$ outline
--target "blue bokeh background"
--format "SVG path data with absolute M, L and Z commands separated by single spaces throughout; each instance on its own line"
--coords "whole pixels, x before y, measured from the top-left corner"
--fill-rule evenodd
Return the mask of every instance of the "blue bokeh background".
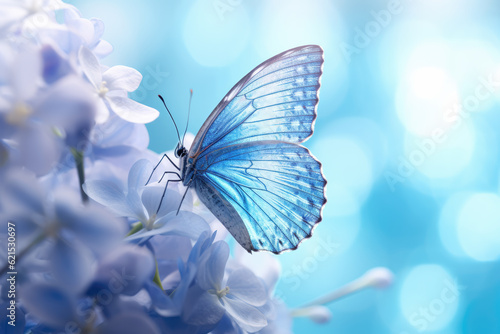
M 294 321 L 295 333 L 500 333 L 500 194 L 499 173 L 500 75 L 500 7 L 497 0 L 400 0 L 204 0 L 190 1 L 72 0 L 85 17 L 102 18 L 108 27 L 104 37 L 114 45 L 116 51 L 103 62 L 111 65 L 122 64 L 137 68 L 144 76 L 143 85 L 132 95 L 136 100 L 162 110 L 157 94 L 163 94 L 180 127 L 186 123 L 189 89 L 195 90 L 189 131 L 195 133 L 216 104 L 237 81 L 262 61 L 286 49 L 305 44 L 320 44 L 325 50 L 325 62 L 315 134 L 306 144 L 322 162 L 328 182 L 328 201 L 323 220 L 313 236 L 296 251 L 279 256 L 284 272 L 277 291 L 290 307 L 297 307 L 358 277 L 372 267 L 386 266 L 395 273 L 395 283 L 390 289 L 365 291 L 330 305 L 333 317 L 329 324 L 318 325 L 305 318 Z M 176 145 L 176 136 L 167 114 L 149 125 L 152 149 L 159 152 L 171 149 Z

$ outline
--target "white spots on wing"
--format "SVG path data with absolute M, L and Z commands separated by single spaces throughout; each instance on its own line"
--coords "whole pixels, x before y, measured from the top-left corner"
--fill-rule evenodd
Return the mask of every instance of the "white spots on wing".
M 300 90 L 299 91 L 295 91 L 293 95 L 294 95 L 295 98 L 299 100 L 303 98 L 304 96 L 304 92 Z
M 300 77 L 296 79 L 295 82 L 297 85 L 301 85 L 304 84 L 305 80 L 303 77 Z
M 305 71 L 305 70 L 304 66 L 299 66 L 296 68 L 296 72 L 300 74 L 304 73 Z
M 318 78 L 316 77 L 307 77 L 307 79 L 306 79 L 308 83 L 315 84 L 319 83 L 318 82 Z
M 297 129 L 301 127 L 303 124 L 304 123 L 298 120 L 295 120 L 291 122 L 291 125 L 293 129 Z
M 301 113 L 302 111 L 306 109 L 305 106 L 301 105 L 297 105 L 294 107 L 294 111 L 297 113 Z

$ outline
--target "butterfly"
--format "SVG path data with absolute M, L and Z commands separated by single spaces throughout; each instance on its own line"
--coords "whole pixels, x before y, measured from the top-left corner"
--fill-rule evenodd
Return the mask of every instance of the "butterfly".
M 316 116 L 323 62 L 323 51 L 320 46 L 308 45 L 284 51 L 262 63 L 240 80 L 219 103 L 201 127 L 188 152 L 180 139 L 174 153 L 180 162 L 177 181 L 195 190 L 199 198 L 227 229 L 241 246 L 249 252 L 265 250 L 278 254 L 286 250 L 296 249 L 301 241 L 311 236 L 314 228 L 322 220 L 322 211 L 326 202 L 325 188 L 327 183 L 323 175 L 321 163 L 312 156 L 308 149 L 300 145 L 312 135 Z

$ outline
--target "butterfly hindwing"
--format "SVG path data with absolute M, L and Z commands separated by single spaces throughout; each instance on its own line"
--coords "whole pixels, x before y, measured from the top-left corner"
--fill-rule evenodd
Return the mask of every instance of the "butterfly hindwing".
M 196 178 L 195 182 L 204 182 L 219 193 L 241 217 L 253 246 L 246 250 L 267 250 L 277 253 L 289 249 L 294 249 L 305 238 L 310 236 L 313 228 L 321 219 L 322 208 L 326 201 L 324 193 L 326 182 L 322 175 L 320 163 L 312 157 L 307 149 L 297 144 L 273 141 L 260 141 L 229 146 L 210 155 L 200 167 L 203 172 Z M 227 216 L 220 219 L 232 234 L 241 234 L 241 225 L 235 225 L 231 217 Z

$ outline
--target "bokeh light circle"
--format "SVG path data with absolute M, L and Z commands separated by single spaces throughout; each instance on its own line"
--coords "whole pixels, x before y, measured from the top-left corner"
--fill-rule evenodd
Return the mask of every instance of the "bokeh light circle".
M 259 43 L 256 49 L 262 51 L 264 55 L 275 54 L 296 46 L 311 44 L 317 44 L 325 48 L 329 45 L 334 45 L 337 47 L 340 41 L 343 30 L 343 20 L 331 2 L 327 0 L 311 0 L 306 3 L 300 0 L 268 0 L 262 10 L 262 14 L 260 21 L 259 38 L 254 39 Z
M 199 0 L 193 3 L 186 19 L 184 30 L 184 40 L 187 48 L 192 57 L 200 64 L 204 66 L 211 67 L 225 66 L 234 60 L 240 55 L 247 45 L 249 37 L 250 23 L 245 7 L 241 5 L 227 8 L 217 8 L 213 0 Z
M 336 204 L 330 208 L 330 214 L 333 216 L 347 216 L 358 212 L 362 204 L 371 190 L 373 179 L 372 163 L 367 152 L 352 138 L 337 136 L 326 136 L 318 138 L 312 150 L 323 164 L 323 171 L 328 182 L 327 191 L 328 201 Z
M 455 256 L 461 257 L 465 256 L 462 248 L 459 242 L 457 232 L 457 219 L 460 211 L 464 204 L 471 195 L 473 193 L 467 192 L 458 192 L 448 198 L 442 207 L 439 220 L 438 228 L 441 241 L 446 250 L 451 254 Z
M 405 73 L 411 63 L 413 68 L 417 66 L 436 66 L 436 60 L 443 58 L 441 55 L 444 43 L 442 38 L 440 38 L 441 33 L 437 26 L 428 21 L 410 20 L 395 20 L 381 36 L 381 45 L 378 50 L 379 53 L 378 57 L 373 59 L 373 63 L 374 71 L 378 72 L 381 81 L 385 84 L 387 89 L 392 93 L 395 85 Z M 418 59 L 413 55 L 424 45 L 428 45 L 432 40 L 437 42 L 432 45 L 439 46 L 434 49 L 426 46 L 427 55 Z
M 426 177 L 432 179 L 440 179 L 456 177 L 470 165 L 476 146 L 476 135 L 474 125 L 464 119 L 460 119 L 449 128 L 437 126 L 429 136 L 417 136 L 407 132 L 405 139 L 405 155 L 404 159 L 409 166 L 416 169 Z
M 500 259 L 500 195 L 491 193 L 477 193 L 472 195 L 466 200 L 458 214 L 457 227 L 457 234 L 459 242 L 464 252 L 473 259 L 480 261 L 492 261 Z
M 460 299 L 461 290 L 457 283 L 447 271 L 441 266 L 434 264 L 425 264 L 414 267 L 406 276 L 400 290 L 399 300 L 402 313 L 408 322 L 415 330 L 415 332 L 432 331 L 436 331 L 445 328 L 453 319 L 457 311 Z
M 439 128 L 446 130 L 451 126 L 447 120 L 448 113 L 452 112 L 452 107 L 460 102 L 458 90 L 455 84 L 446 70 L 440 67 L 430 66 L 409 69 L 400 82 L 397 89 L 395 102 L 397 114 L 401 122 L 407 130 L 413 134 L 423 136 L 427 136 L 431 135 L 434 129 Z

